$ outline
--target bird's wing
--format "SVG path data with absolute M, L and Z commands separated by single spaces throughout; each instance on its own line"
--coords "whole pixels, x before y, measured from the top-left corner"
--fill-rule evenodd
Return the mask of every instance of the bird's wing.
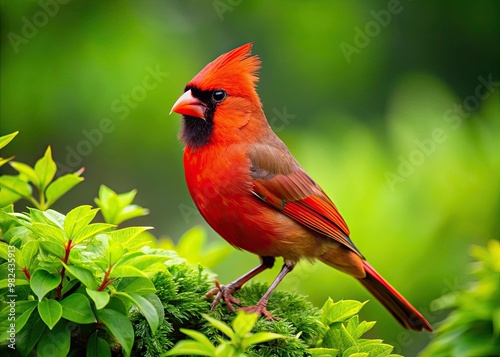
M 315 182 L 311 179 L 290 154 L 284 145 L 276 147 L 264 144 L 260 144 L 252 147 L 248 154 L 251 164 L 251 174 L 253 186 L 252 193 L 259 199 L 305 226 L 319 233 L 336 240 L 358 254 L 362 256 L 349 237 L 349 229 L 332 201 Z

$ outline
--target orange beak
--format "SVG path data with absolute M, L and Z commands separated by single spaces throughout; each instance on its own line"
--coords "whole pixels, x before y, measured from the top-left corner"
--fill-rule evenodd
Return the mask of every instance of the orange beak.
M 173 112 L 183 115 L 195 117 L 205 119 L 205 111 L 206 107 L 201 101 L 193 96 L 191 90 L 188 90 L 178 98 L 178 99 L 174 104 L 170 112 L 170 114 Z

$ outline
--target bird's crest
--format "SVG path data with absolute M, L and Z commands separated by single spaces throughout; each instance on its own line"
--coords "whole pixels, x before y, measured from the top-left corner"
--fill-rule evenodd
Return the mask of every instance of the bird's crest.
M 238 95 L 247 96 L 252 93 L 256 96 L 255 87 L 258 81 L 258 75 L 257 73 L 260 68 L 261 62 L 258 56 L 251 54 L 253 43 L 248 43 L 221 55 L 207 65 L 188 83 L 203 90 L 222 89 L 226 90 L 229 95 Z

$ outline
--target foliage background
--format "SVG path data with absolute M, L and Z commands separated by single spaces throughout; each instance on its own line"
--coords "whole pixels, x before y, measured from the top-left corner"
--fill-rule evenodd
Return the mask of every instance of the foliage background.
M 217 55 L 246 42 L 255 41 L 254 51 L 263 61 L 259 91 L 268 119 L 305 169 L 333 198 L 350 227 L 354 241 L 371 263 L 434 323 L 443 317 L 430 311 L 430 301 L 466 283 L 467 245 L 499 238 L 500 194 L 500 112 L 498 64 L 500 60 L 500 4 L 496 1 L 440 3 L 401 1 L 399 13 L 383 18 L 392 1 L 280 2 L 221 0 L 203 2 L 195 1 L 13 1 L 1 0 L 0 129 L 2 135 L 17 130 L 22 131 L 1 156 L 17 153 L 17 160 L 33 164 L 50 143 L 56 161 L 74 172 L 84 165 L 86 182 L 55 205 L 62 213 L 93 198 L 101 183 L 123 192 L 138 188 L 137 203 L 152 210 L 150 216 L 133 221 L 135 225 L 155 225 L 157 236 L 177 237 L 195 224 L 206 224 L 195 210 L 185 187 L 182 170 L 182 148 L 175 137 L 180 124 L 178 116 L 167 114 L 188 80 Z M 303 263 L 279 288 L 305 293 L 318 306 L 328 297 L 364 300 L 370 296 L 352 279 L 320 264 Z M 377 302 L 366 305 L 362 319 L 378 321 L 372 333 L 397 347 L 395 351 L 412 356 L 428 342 L 429 335 L 403 331 Z M 215 270 L 221 281 L 229 281 L 256 265 L 257 259 L 250 254 L 236 251 Z M 373 34 L 350 56 L 345 56 L 340 44 L 353 45 L 366 30 Z M 478 100 L 477 95 L 487 96 L 479 78 L 493 79 L 488 98 Z M 259 279 L 272 280 L 279 266 Z M 211 230 L 208 237 L 213 243 L 223 241 Z M 437 141 L 431 142 L 434 131 L 440 129 Z

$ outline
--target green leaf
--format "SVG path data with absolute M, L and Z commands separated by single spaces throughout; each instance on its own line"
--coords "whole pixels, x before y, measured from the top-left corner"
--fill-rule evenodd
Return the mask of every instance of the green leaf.
M 201 343 L 196 341 L 186 340 L 181 340 L 170 350 L 164 355 L 167 356 L 189 355 L 206 356 L 216 356 L 216 351 L 215 347 L 210 348 Z
M 221 321 L 213 318 L 205 314 L 201 315 L 211 324 L 222 332 L 227 336 L 232 339 L 233 339 L 235 335 L 233 331 L 228 325 Z
M 96 311 L 97 315 L 99 319 L 109 330 L 122 346 L 125 357 L 130 355 L 134 340 L 134 331 L 131 323 L 128 317 L 114 310 L 108 309 L 102 309 Z
M 31 240 L 24 244 L 22 248 L 22 253 L 23 259 L 25 263 L 25 267 L 28 268 L 30 267 L 33 261 L 38 254 L 39 248 L 39 242 L 36 240 Z
M 10 161 L 14 158 L 14 156 L 10 156 L 12 157 L 4 158 L 0 157 L 0 167 L 1 167 Z
M 136 251 L 144 246 L 150 242 L 146 239 L 142 239 L 142 233 L 149 229 L 153 229 L 153 227 L 127 227 L 108 233 L 111 238 L 117 242 L 124 244 L 128 251 Z
M 106 222 L 118 225 L 124 221 L 135 217 L 145 215 L 149 213 L 148 210 L 136 205 L 131 204 L 136 194 L 136 189 L 123 194 L 117 194 L 112 190 L 104 185 L 101 185 L 99 192 L 99 197 L 95 199 L 96 204 L 100 207 L 103 216 Z
M 359 312 L 366 302 L 361 303 L 361 302 L 353 300 L 342 300 L 335 303 L 329 298 L 322 308 L 322 321 L 325 325 L 329 325 L 338 322 L 342 322 L 348 319 Z
M 97 335 L 97 331 L 90 336 L 87 344 L 86 357 L 111 357 L 111 352 L 108 343 Z
M 79 183 L 85 179 L 79 176 L 81 173 L 71 173 L 60 177 L 51 183 L 47 188 L 45 193 L 47 200 L 47 206 L 50 206 L 57 201 L 60 197 L 66 193 Z
M 70 342 L 71 338 L 70 334 L 70 330 L 62 320 L 51 330 L 46 330 L 40 339 L 37 345 L 37 357 L 66 357 L 70 349 Z
M 369 322 L 365 321 L 362 321 L 356 329 L 355 333 L 351 335 L 356 339 L 359 339 L 362 335 L 371 329 L 376 323 L 375 321 Z
M 339 332 L 340 340 L 341 340 L 340 345 L 342 348 L 344 350 L 351 347 L 356 345 L 356 341 L 349 333 L 343 323 L 342 325 L 341 323 Z
M 160 318 L 157 311 L 153 305 L 146 299 L 134 293 L 117 292 L 113 295 L 126 299 L 136 306 L 141 313 L 146 319 L 151 329 L 153 336 L 159 326 Z
M 35 208 L 33 208 L 29 207 L 29 217 L 26 217 L 27 221 L 32 222 L 36 222 L 48 224 L 53 226 L 58 227 L 58 224 L 57 224 L 47 216 L 43 213 L 46 212 Z
M 311 348 L 307 350 L 310 353 L 311 357 L 337 357 L 339 352 L 339 350 L 338 349 L 328 348 Z
M 324 333 L 322 344 L 321 342 L 321 347 L 332 348 L 342 348 L 342 341 L 340 335 L 339 327 L 335 325 L 329 329 L 327 329 L 325 335 Z M 340 323 L 337 324 L 340 325 Z
M 24 278 L 25 279 L 15 279 L 14 285 L 17 287 L 23 285 L 29 285 L 29 281 L 28 280 Z M 1 280 L 0 281 L 0 289 L 6 289 L 12 281 L 10 280 L 12 279 L 3 279 Z
M 49 328 L 51 331 L 63 315 L 63 309 L 61 305 L 58 301 L 51 299 L 43 298 L 38 304 L 38 311 L 41 318 Z
M 27 356 L 32 353 L 35 347 L 43 333 L 48 330 L 46 325 L 41 319 L 38 314 L 34 314 L 29 320 L 25 327 L 21 329 L 16 335 L 16 347 L 22 356 Z M 33 307 L 36 307 L 37 302 L 31 301 L 36 305 Z M 18 321 L 17 319 L 16 324 L 17 328 Z
M 14 139 L 14 138 L 19 132 L 20 131 L 16 131 L 14 132 L 0 137 L 0 149 L 4 147 L 10 142 Z
M 45 221 L 40 221 L 43 223 L 52 224 L 59 228 L 63 229 L 66 216 L 56 211 L 51 209 L 48 209 L 44 211 L 38 211 L 38 214 L 45 218 Z
M 88 205 L 83 205 L 75 208 L 70 211 L 66 216 L 64 223 L 64 230 L 68 236 L 72 239 L 77 235 L 79 231 L 85 227 L 93 220 L 99 209 L 92 209 L 92 206 Z
M 105 232 L 115 227 L 114 225 L 105 223 L 94 223 L 96 224 L 91 224 L 87 226 L 86 226 L 82 229 L 73 237 L 74 241 L 74 244 L 79 244 L 91 237 L 94 236 L 99 233 Z
M 108 266 L 113 266 L 120 260 L 124 253 L 124 247 L 122 244 L 115 241 L 109 238 L 108 242 L 108 246 L 105 253 L 107 262 L 108 262 Z M 133 275 L 136 276 L 138 275 Z
M 110 296 L 108 292 L 106 291 L 97 291 L 86 288 L 86 291 L 89 296 L 94 302 L 97 310 L 103 309 L 109 302 L 110 300 Z
M 286 336 L 280 334 L 268 332 L 260 332 L 253 334 L 250 336 L 243 339 L 241 345 L 243 349 L 244 350 L 245 350 L 251 346 L 261 343 L 273 340 L 282 338 L 286 338 Z
M 149 214 L 149 210 L 140 206 L 133 204 L 127 206 L 123 208 L 119 216 L 118 223 L 116 224 L 119 224 L 125 221 L 138 217 L 144 216 Z
M 77 290 L 81 285 L 80 281 L 79 281 L 76 279 L 72 279 L 68 281 L 66 279 L 65 282 L 62 287 L 61 292 L 61 296 L 66 296 L 67 293 L 72 292 L 75 290 Z M 67 271 L 65 272 L 66 276 L 68 276 Z
M 74 265 L 68 265 L 63 263 L 64 266 L 68 272 L 81 282 L 88 288 L 95 290 L 96 289 L 98 285 L 97 281 L 91 271 L 88 270 L 82 267 Z
M 111 296 L 110 300 L 107 306 L 106 305 L 107 309 L 111 309 L 116 311 L 124 315 L 128 315 L 129 309 L 125 306 L 124 302 L 120 298 L 113 296 Z
M 0 185 L 0 207 L 4 207 L 8 205 L 12 204 L 16 202 L 22 198 L 22 196 L 15 193 L 9 190 L 3 189 L 2 189 Z M 0 162 L 0 167 L 1 165 L 1 160 Z
M 190 337 L 194 340 L 205 346 L 207 351 L 212 351 L 212 353 L 215 353 L 215 347 L 210 341 L 203 333 L 193 330 L 181 328 L 180 331 Z
M 44 192 L 47 187 L 52 180 L 55 175 L 57 168 L 55 163 L 52 158 L 51 148 L 49 145 L 43 157 L 37 161 L 34 167 L 34 170 L 38 178 L 39 183 L 38 188 L 40 192 Z
M 56 273 L 51 273 L 44 269 L 39 268 L 32 274 L 30 282 L 30 286 L 33 291 L 37 296 L 40 302 L 44 296 L 50 291 L 56 288 L 60 284 L 61 280 L 61 276 Z
M 155 255 L 147 255 L 142 252 L 131 252 L 133 253 L 128 253 L 123 256 L 115 265 L 115 267 L 123 265 L 127 265 L 132 266 L 144 272 L 149 270 L 157 264 L 163 263 L 171 258 L 167 256 Z
M 5 231 L 9 229 L 8 227 L 15 221 L 16 221 L 16 217 L 14 215 L 14 206 L 12 203 L 0 208 L 0 227 L 2 227 Z M 22 216 L 23 214 L 19 213 L 15 213 Z
M 21 174 L 22 174 L 31 182 L 36 186 L 38 187 L 39 185 L 39 180 L 37 175 L 33 169 L 33 168 L 26 164 L 19 162 L 14 161 L 10 162 L 10 164 L 13 168 Z
M 93 312 L 88 299 L 85 295 L 79 293 L 75 293 L 70 295 L 61 301 L 62 311 L 62 316 L 67 320 L 75 322 L 81 324 L 86 324 L 95 323 L 96 319 Z
M 66 253 L 66 251 L 63 245 L 58 241 L 54 239 L 46 239 L 38 241 L 40 242 L 40 247 L 47 252 L 51 253 L 62 260 L 64 257 Z
M 32 191 L 31 187 L 28 182 L 24 181 L 17 176 L 9 175 L 2 175 L 0 178 L 0 188 L 9 191 L 14 194 L 20 196 L 24 198 L 30 198 Z
M 165 309 L 162 302 L 159 297 L 155 294 L 151 293 L 153 294 L 140 295 L 144 298 L 150 302 L 156 310 L 159 317 L 160 324 L 163 322 L 165 314 Z
M 12 245 L 14 239 L 12 239 L 10 243 L 10 247 L 6 244 L 4 244 L 0 243 L 0 258 L 2 258 L 7 261 L 11 261 L 11 263 L 15 263 L 15 264 L 18 269 L 22 269 L 24 266 L 24 260 L 22 256 L 22 252 L 16 247 Z M 13 262 L 12 259 L 13 259 L 15 260 Z M 12 247 L 15 249 L 11 250 L 13 248 Z
M 75 246 L 72 250 L 70 254 L 70 261 L 79 262 L 85 262 L 90 265 L 88 269 L 94 269 L 94 267 L 97 267 L 103 272 L 108 269 L 109 265 L 106 259 L 106 251 L 109 247 L 109 238 L 107 234 L 98 234 L 88 241 L 85 246 Z
M 138 236 L 142 233 L 147 230 L 153 229 L 153 227 L 127 227 L 125 228 L 119 229 L 110 233 L 111 238 L 118 242 L 123 243 L 127 243 L 131 242 Z
M 147 277 L 147 275 L 143 272 L 136 268 L 132 266 L 124 265 L 126 266 L 123 266 L 113 267 L 111 271 L 109 276 L 110 278 L 123 277 Z
M 102 215 L 103 215 L 105 222 L 113 224 L 117 224 L 115 221 L 120 209 L 118 199 L 116 193 L 105 185 L 101 185 L 99 189 L 98 198 L 95 199 L 96 204 L 100 207 Z
M 385 357 L 389 355 L 392 351 L 394 347 L 387 344 L 383 344 L 376 340 L 369 340 L 364 343 L 349 348 L 344 351 L 343 357 L 347 357 L 357 353 L 366 353 L 366 356 L 375 357 Z
M 359 316 L 357 315 L 355 315 L 353 316 L 347 320 L 347 324 L 345 327 L 349 335 L 353 336 L 353 338 L 358 339 L 355 337 L 357 328 L 359 325 Z
M 50 241 L 60 243 L 61 247 L 68 241 L 68 237 L 66 236 L 64 231 L 59 227 L 49 224 L 44 223 L 34 222 L 30 228 L 34 233 L 43 238 Z
M 128 292 L 132 292 L 139 295 L 151 294 L 156 292 L 156 288 L 150 279 L 145 277 L 137 277 L 125 278 L 121 279 L 117 287 L 116 286 L 117 291 Z
M 215 357 L 245 357 L 245 355 L 241 353 L 240 349 L 233 344 L 225 341 L 217 345 Z
M 23 328 L 27 322 L 32 313 L 37 306 L 37 301 L 17 301 L 15 307 L 16 311 L 16 315 L 15 328 L 16 334 L 20 332 Z M 0 341 L 4 341 L 9 335 L 8 331 L 3 331 L 0 335 Z M 4 317 L 7 319 L 7 316 Z
M 249 314 L 243 311 L 238 311 L 237 315 L 232 324 L 235 333 L 241 337 L 245 337 L 253 328 L 259 316 L 256 314 Z

